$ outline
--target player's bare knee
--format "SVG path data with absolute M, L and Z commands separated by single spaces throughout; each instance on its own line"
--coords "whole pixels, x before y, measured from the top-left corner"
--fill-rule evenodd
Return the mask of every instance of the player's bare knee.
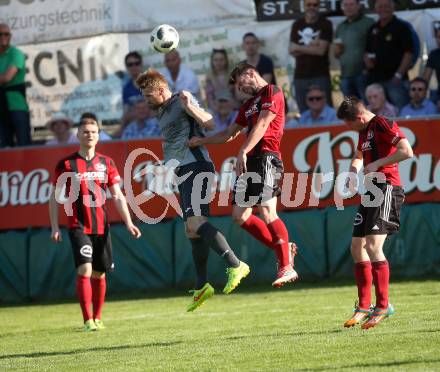
M 93 277 L 91 278 L 96 278 L 100 279 L 105 277 L 105 272 L 101 272 L 95 271 L 93 269 L 91 276 Z
M 78 275 L 89 277 L 92 275 L 92 267 L 91 263 L 86 263 L 79 266 L 78 265 L 77 271 Z

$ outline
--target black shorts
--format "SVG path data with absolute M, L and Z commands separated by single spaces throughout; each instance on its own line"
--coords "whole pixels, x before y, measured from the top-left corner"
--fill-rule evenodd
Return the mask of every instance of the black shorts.
M 242 207 L 249 207 L 260 204 L 272 198 L 281 194 L 281 189 L 279 185 L 281 179 L 284 171 L 283 163 L 275 153 L 267 153 L 261 156 L 247 158 L 246 166 L 247 172 L 236 179 L 233 189 L 232 204 Z
M 398 186 L 393 186 L 389 184 L 375 185 L 383 191 L 383 199 L 380 205 L 376 207 L 368 207 L 361 204 L 356 215 L 353 227 L 353 237 L 364 237 L 368 235 L 380 235 L 384 234 L 391 235 L 398 232 L 400 227 L 400 210 L 405 197 L 402 187 Z M 367 192 L 366 195 L 373 199 L 371 192 Z
M 179 181 L 178 188 L 180 195 L 180 204 L 182 211 L 184 220 L 186 221 L 188 217 L 199 216 L 209 217 L 209 204 L 211 200 L 211 188 L 213 184 L 215 176 L 215 172 L 214 165 L 210 162 L 200 161 L 202 162 L 195 162 L 180 166 L 176 170 L 176 175 L 184 181 Z
M 82 229 L 78 228 L 69 230 L 69 234 L 75 262 L 75 268 L 85 263 L 91 263 L 93 271 L 104 272 L 112 271 L 114 269 L 114 265 L 112 255 L 112 249 L 110 233 L 108 227 L 103 235 L 89 234 L 85 234 Z

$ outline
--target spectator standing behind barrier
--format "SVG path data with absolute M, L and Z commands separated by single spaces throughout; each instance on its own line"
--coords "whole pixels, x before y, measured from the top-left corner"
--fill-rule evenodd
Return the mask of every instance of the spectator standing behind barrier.
M 210 70 L 207 74 L 206 79 L 205 93 L 207 98 L 208 108 L 215 111 L 216 101 L 216 97 L 218 93 L 226 90 L 230 90 L 229 79 L 229 62 L 227 53 L 226 49 L 213 49 L 211 54 L 210 61 Z
M 396 107 L 386 100 L 385 92 L 383 88 L 380 84 L 375 83 L 369 85 L 366 89 L 366 93 L 365 93 L 368 104 L 367 108 L 371 111 L 377 115 L 388 117 L 394 117 L 398 116 L 398 108 Z
M 374 20 L 364 15 L 362 6 L 358 0 L 343 0 L 341 6 L 346 19 L 338 25 L 334 42 L 334 56 L 339 59 L 341 68 L 341 90 L 344 96 L 355 96 L 364 100 L 365 98 L 366 79 L 364 59 L 364 54 L 368 30 L 374 24 Z
M 334 123 L 340 123 L 336 116 L 336 112 L 335 109 L 329 106 L 326 101 L 326 96 L 324 91 L 321 87 L 316 85 L 313 85 L 308 88 L 306 99 L 308 110 L 302 113 L 299 122 L 299 126 L 310 125 L 328 125 Z
M 270 84 L 276 84 L 276 80 L 274 70 L 274 65 L 272 59 L 264 54 L 260 53 L 260 41 L 256 35 L 252 32 L 249 32 L 243 35 L 243 39 L 242 46 L 247 58 L 241 62 L 245 62 L 255 67 L 261 76 Z
M 423 74 L 423 78 L 427 81 L 428 85 L 431 79 L 433 71 L 435 73 L 438 84 L 436 93 L 431 92 L 431 100 L 438 105 L 436 106 L 440 108 L 440 27 L 435 30 L 435 36 L 437 44 L 437 49 L 432 50 L 429 54 L 425 69 Z
M 72 120 L 62 113 L 61 112 L 53 114 L 51 119 L 47 122 L 46 127 L 53 133 L 53 138 L 46 141 L 46 145 L 56 145 L 75 144 L 80 143 L 75 133 L 71 131 L 73 124 Z
M 222 131 L 226 129 L 230 124 L 234 123 L 238 113 L 238 111 L 234 109 L 234 102 L 233 97 L 229 90 L 225 90 L 222 92 L 218 92 L 216 96 L 216 108 L 213 112 L 213 118 L 215 125 L 215 129 L 210 133 L 214 134 Z
M 200 99 L 200 89 L 198 79 L 194 71 L 187 67 L 182 64 L 180 55 L 176 49 L 164 55 L 164 63 L 166 68 L 161 70 L 162 75 L 166 78 L 171 91 L 174 93 L 184 90 L 189 92 L 198 99 Z
M 0 147 L 13 146 L 16 144 L 22 146 L 31 144 L 31 131 L 29 109 L 26 101 L 25 88 L 25 56 L 21 50 L 10 44 L 11 38 L 11 34 L 9 26 L 5 24 L 0 24 Z
M 405 23 L 394 15 L 394 0 L 377 0 L 375 4 L 375 10 L 379 17 L 378 21 L 373 25 L 368 34 L 365 58 L 365 63 L 368 70 L 368 83 L 378 83 L 382 84 L 390 101 L 400 109 L 409 102 L 408 87 L 408 71 L 411 65 L 414 51 L 413 38 L 411 31 Z
M 435 115 L 437 114 L 437 107 L 433 102 L 426 98 L 427 94 L 428 87 L 427 82 L 423 78 L 417 77 L 410 82 L 410 103 L 403 107 L 401 111 L 399 116 L 404 117 L 415 117 Z
M 124 83 L 122 91 L 123 103 L 123 107 L 122 128 L 123 128 L 134 119 L 134 116 L 132 108 L 133 106 L 142 96 L 138 88 L 135 83 L 137 76 L 141 73 L 143 69 L 143 65 L 142 56 L 137 51 L 133 51 L 128 53 L 125 57 L 125 65 L 127 70 L 128 76 L 128 80 Z
M 134 108 L 135 118 L 125 129 L 122 134 L 121 139 L 136 139 L 148 137 L 160 137 L 160 132 L 159 123 L 157 118 L 154 113 L 150 108 L 147 102 L 143 98 L 135 104 Z
M 102 129 L 102 125 L 101 124 L 98 120 L 97 115 L 91 112 L 86 112 L 82 114 L 80 118 L 80 122 L 84 119 L 91 119 L 97 122 L 99 126 L 99 141 L 103 142 L 104 141 L 109 141 L 113 139 L 109 134 Z
M 306 96 L 309 85 L 319 85 L 325 92 L 328 104 L 332 105 L 331 88 L 328 51 L 330 43 L 332 42 L 333 28 L 332 23 L 326 18 L 319 14 L 320 0 L 305 0 L 304 3 L 305 12 L 303 17 L 295 21 L 292 25 L 290 39 L 289 52 L 295 59 L 296 63 L 293 86 L 299 109 L 301 113 L 307 110 Z

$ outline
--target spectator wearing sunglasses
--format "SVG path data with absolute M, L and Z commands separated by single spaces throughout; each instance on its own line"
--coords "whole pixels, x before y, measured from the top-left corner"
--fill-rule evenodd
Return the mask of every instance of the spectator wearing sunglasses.
M 11 33 L 8 25 L 0 23 L 0 147 L 10 147 L 15 145 L 22 146 L 31 144 L 31 133 L 29 109 L 26 101 L 25 88 L 25 76 L 26 72 L 25 65 L 25 56 L 23 52 L 16 47 L 11 45 Z
M 133 51 L 128 53 L 125 57 L 125 64 L 128 76 L 128 79 L 123 86 L 122 94 L 123 102 L 123 110 L 122 125 L 121 132 L 127 124 L 134 120 L 134 115 L 133 106 L 142 96 L 138 88 L 135 83 L 136 79 L 143 70 L 143 65 L 142 56 L 137 51 Z
M 427 98 L 427 90 L 428 86 L 426 80 L 420 77 L 417 77 L 410 81 L 410 88 L 409 92 L 410 98 L 410 103 L 404 106 L 401 111 L 399 116 L 404 117 L 414 117 L 436 115 L 437 113 L 437 108 L 435 104 Z
M 308 109 L 302 113 L 299 122 L 299 126 L 312 125 L 316 126 L 323 125 L 327 125 L 341 122 L 336 116 L 336 112 L 334 108 L 330 107 L 327 103 L 325 91 L 320 86 L 316 85 L 311 85 L 307 91 L 306 98 L 306 102 Z

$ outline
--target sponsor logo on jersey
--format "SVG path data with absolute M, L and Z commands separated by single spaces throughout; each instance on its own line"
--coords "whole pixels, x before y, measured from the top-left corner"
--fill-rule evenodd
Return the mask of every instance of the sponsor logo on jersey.
M 79 172 L 75 174 L 76 179 L 83 181 L 96 180 L 105 181 L 105 172 L 99 171 L 90 171 L 92 172 L 87 172 L 79 173 Z
M 93 251 L 91 246 L 89 245 L 85 245 L 80 248 L 80 254 L 84 257 L 89 258 L 93 257 L 92 256 Z
M 95 170 L 99 172 L 104 172 L 106 170 L 106 166 L 105 165 L 101 163 L 98 163 L 94 165 Z

